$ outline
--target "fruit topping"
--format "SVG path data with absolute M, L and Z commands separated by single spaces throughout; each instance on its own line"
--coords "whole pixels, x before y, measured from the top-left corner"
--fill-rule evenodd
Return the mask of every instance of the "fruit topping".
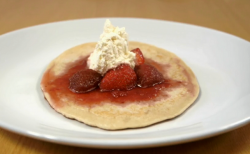
M 146 64 L 141 64 L 143 65 L 136 66 L 135 71 L 138 79 L 137 81 L 137 85 L 142 88 L 145 88 L 153 86 L 157 84 L 159 84 L 163 82 L 164 82 L 164 78 L 162 74 L 154 67 L 150 65 Z
M 101 81 L 100 85 L 99 86 L 101 91 L 105 91 L 120 90 L 130 90 L 136 86 L 137 78 L 137 77 L 134 70 L 127 64 L 122 64 L 120 65 L 114 69 L 109 70 L 105 75 Z
M 69 88 L 72 92 L 79 93 L 85 93 L 90 91 L 96 88 L 100 82 L 102 78 L 101 74 L 93 70 L 89 69 L 85 70 L 78 71 L 77 73 L 76 73 L 69 79 L 70 83 Z
M 137 55 L 136 56 L 135 64 L 138 65 L 144 64 L 144 57 L 140 49 L 138 48 L 134 49 L 130 51 L 133 52 Z

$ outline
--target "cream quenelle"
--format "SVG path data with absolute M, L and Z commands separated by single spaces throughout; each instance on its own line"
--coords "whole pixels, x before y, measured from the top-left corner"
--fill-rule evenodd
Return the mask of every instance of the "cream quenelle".
M 109 70 L 115 68 L 119 65 L 123 63 L 129 64 L 131 68 L 134 68 L 135 64 L 135 53 L 129 51 L 128 46 L 128 36 L 126 32 L 124 27 L 120 28 L 119 27 L 115 27 L 111 24 L 110 20 L 106 20 L 104 27 L 104 30 L 100 37 L 100 41 L 98 41 L 94 50 L 91 54 L 87 61 L 88 65 L 89 68 L 96 71 L 102 75 L 103 75 Z

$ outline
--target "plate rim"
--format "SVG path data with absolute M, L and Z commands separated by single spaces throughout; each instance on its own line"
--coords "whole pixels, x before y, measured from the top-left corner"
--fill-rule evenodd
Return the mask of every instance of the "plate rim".
M 238 38 L 239 39 L 247 42 L 250 43 L 250 41 L 247 40 L 236 35 L 222 31 L 212 28 L 204 26 L 188 23 L 175 21 L 160 19 L 147 18 L 133 17 L 99 17 L 95 18 L 81 18 L 75 19 L 63 20 L 51 22 L 43 23 L 35 25 L 25 27 L 17 29 L 0 34 L 0 38 L 6 35 L 11 35 L 9 34 L 15 33 L 19 31 L 23 31 L 24 30 L 38 27 L 43 26 L 45 26 L 53 24 L 58 24 L 62 23 L 78 21 L 83 20 L 98 20 L 103 19 L 101 20 L 108 19 L 112 19 L 116 20 L 125 19 L 144 20 L 160 22 L 166 22 L 178 24 L 183 25 L 187 25 L 193 27 L 195 27 L 203 29 L 207 29 L 220 33 L 234 37 Z

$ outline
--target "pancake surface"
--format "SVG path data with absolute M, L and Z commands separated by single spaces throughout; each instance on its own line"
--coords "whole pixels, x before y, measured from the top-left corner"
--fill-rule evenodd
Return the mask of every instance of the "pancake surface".
M 184 112 L 196 99 L 199 93 L 199 86 L 196 77 L 190 68 L 178 57 L 174 54 L 163 49 L 158 48 L 154 46 L 137 42 L 129 42 L 129 49 L 140 48 L 146 60 L 146 62 L 156 67 L 163 75 L 165 79 L 171 83 L 176 83 L 172 86 L 164 86 L 158 85 L 150 89 L 156 93 L 152 94 L 144 92 L 142 97 L 138 98 L 143 93 L 136 94 L 142 89 L 146 91 L 144 88 L 136 88 L 128 92 L 125 96 L 121 96 L 117 98 L 112 96 L 111 92 L 100 93 L 97 88 L 96 90 L 87 94 L 75 94 L 68 89 L 69 80 L 68 79 L 76 69 L 84 65 L 82 61 L 86 60 L 90 53 L 94 50 L 96 43 L 87 43 L 71 48 L 60 55 L 50 63 L 45 72 L 40 85 L 45 97 L 51 106 L 58 112 L 69 118 L 75 119 L 89 125 L 105 129 L 111 130 L 142 127 L 146 126 L 168 119 L 174 118 Z M 63 85 L 61 87 L 57 85 Z

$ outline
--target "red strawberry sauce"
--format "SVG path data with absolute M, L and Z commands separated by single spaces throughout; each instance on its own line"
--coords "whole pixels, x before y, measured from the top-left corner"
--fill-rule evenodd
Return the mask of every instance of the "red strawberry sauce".
M 69 79 L 72 75 L 78 71 L 82 70 L 87 69 L 87 57 L 84 57 L 79 60 L 73 63 L 68 66 L 68 71 L 64 74 L 60 76 L 55 77 L 48 69 L 43 76 L 42 82 L 45 86 L 43 91 L 50 93 L 51 99 L 57 104 L 53 104 L 57 107 L 63 106 L 63 104 L 60 100 L 62 95 L 64 97 L 70 98 L 70 100 L 74 100 L 76 104 L 91 106 L 102 102 L 106 102 L 119 103 L 119 104 L 127 102 L 139 102 L 152 100 L 156 100 L 160 94 L 162 96 L 164 95 L 160 91 L 165 88 L 177 87 L 183 85 L 182 82 L 170 80 L 166 79 L 164 83 L 147 88 L 141 88 L 137 87 L 131 90 L 127 91 L 100 92 L 99 88 L 87 93 L 80 94 L 74 93 L 69 90 Z M 159 64 L 151 60 L 145 58 L 145 62 L 154 66 L 160 71 L 167 71 L 168 66 Z M 168 96 L 163 96 L 166 97 Z

